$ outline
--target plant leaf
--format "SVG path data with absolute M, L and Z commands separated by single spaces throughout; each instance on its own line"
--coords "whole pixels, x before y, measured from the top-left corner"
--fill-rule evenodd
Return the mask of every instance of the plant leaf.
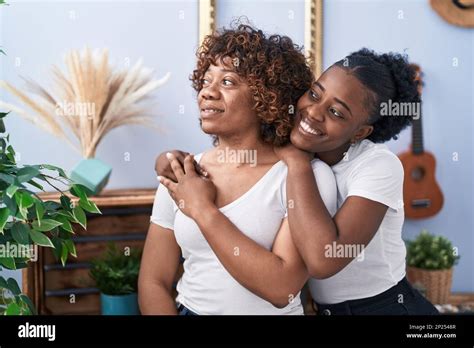
M 31 238 L 33 242 L 41 246 L 49 247 L 53 247 L 54 249 L 54 246 L 49 238 L 44 234 L 35 230 L 30 230 L 29 233 Z
M 11 302 L 7 307 L 5 313 L 5 315 L 20 315 L 20 309 L 21 309 L 19 305 L 15 302 Z
M 72 211 L 73 207 L 73 205 L 71 199 L 67 196 L 63 195 L 60 197 L 60 201 L 63 208 L 68 211 Z
M 74 196 L 78 197 L 83 200 L 87 201 L 88 200 L 86 192 L 84 186 L 79 184 L 74 184 L 72 185 L 71 186 L 70 191 Z
M 11 185 L 14 184 L 15 181 L 15 177 L 9 174 L 0 173 L 0 180 L 1 180 Z
M 57 213 L 56 217 L 59 216 L 63 216 L 67 218 L 69 220 L 73 222 L 77 222 L 77 220 L 74 216 L 72 212 L 67 211 L 63 210 L 60 210 L 55 213 Z M 63 221 L 59 219 L 55 219 L 57 220 L 62 222 Z
M 51 240 L 53 244 L 54 248 L 52 251 L 54 256 L 56 260 L 60 260 L 63 246 L 60 238 L 56 237 L 53 236 Z
M 38 222 L 39 226 L 41 223 L 41 219 L 43 218 L 44 214 L 44 209 L 43 205 L 41 201 L 36 201 L 35 204 L 36 215 Z
M 15 279 L 11 278 L 8 278 L 7 282 L 8 286 L 8 289 L 15 295 L 19 295 L 21 292 L 21 290 L 18 285 Z
M 4 208 L 0 208 L 0 231 L 3 235 L 3 230 L 9 217 L 10 211 L 7 207 L 2 207 Z
M 20 169 L 17 174 L 17 179 L 20 183 L 29 181 L 40 174 L 39 170 L 37 168 L 30 166 L 28 166 Z
M 26 220 L 27 220 L 27 207 L 24 206 L 23 203 L 28 203 L 28 199 L 26 198 L 24 202 L 23 199 L 23 193 L 21 192 L 17 192 L 14 197 L 15 197 L 16 204 L 17 203 L 20 215 Z
M 73 210 L 73 212 L 74 216 L 80 225 L 85 229 L 86 229 L 86 225 L 87 221 L 86 220 L 86 216 L 83 210 L 80 206 L 76 206 Z
M 62 223 L 58 221 L 51 219 L 43 219 L 39 225 L 39 222 L 37 220 L 33 221 L 32 226 L 35 230 L 39 231 L 43 231 L 43 232 L 52 230 L 53 229 L 56 227 L 61 226 Z
M 15 185 L 11 185 L 7 188 L 6 192 L 7 196 L 11 198 L 12 198 L 15 193 L 18 189 L 19 187 Z
M 22 301 L 27 304 L 27 305 L 29 309 L 31 314 L 36 315 L 37 315 L 37 312 L 35 307 L 34 306 L 34 305 L 28 296 L 24 295 L 25 294 L 20 294 L 19 296 Z
M 10 211 L 10 215 L 15 216 L 17 212 L 18 208 L 16 201 L 16 199 L 13 199 L 9 197 L 8 197 L 5 192 L 2 197 L 3 198 L 3 202 Z
M 11 230 L 12 236 L 15 241 L 19 244 L 20 244 L 24 245 L 29 244 L 29 229 L 28 225 L 21 222 L 17 222 L 12 226 Z
M 0 264 L 7 268 L 8 269 L 13 270 L 17 269 L 16 268 L 15 262 L 13 257 L 0 257 Z
M 69 179 L 68 177 L 62 168 L 53 165 L 47 164 L 42 164 L 41 167 L 43 167 L 43 168 L 55 171 L 57 171 L 59 175 L 60 176 L 64 178 Z
M 21 206 L 27 208 L 29 208 L 34 205 L 35 201 L 31 194 L 27 192 L 21 192 Z
M 56 215 L 56 220 L 61 222 L 62 223 L 61 228 L 68 232 L 73 233 L 74 233 L 73 227 L 72 226 L 70 222 L 67 217 L 66 217 L 62 215 L 58 215 L 57 217 Z
M 7 150 L 13 157 L 12 157 L 14 161 L 14 157 L 15 155 L 16 153 L 11 145 L 8 145 L 7 148 Z
M 61 262 L 63 266 L 64 267 L 66 263 L 68 255 L 68 249 L 64 242 L 63 243 L 61 253 Z
M 68 240 L 64 240 L 63 242 L 65 246 L 69 252 L 73 257 L 77 257 L 76 250 L 75 246 L 72 240 L 70 239 L 66 239 Z
M 43 205 L 46 210 L 50 211 L 54 211 L 58 210 L 61 206 L 60 204 L 54 201 L 45 201 L 47 202 L 43 202 Z
M 96 213 L 101 214 L 101 212 L 95 203 L 89 200 L 84 200 L 81 198 L 80 197 L 79 204 L 82 208 L 88 212 L 92 213 Z
M 29 218 L 27 217 L 28 213 L 27 208 L 23 207 L 18 207 L 20 216 L 15 216 L 20 219 L 23 218 L 25 220 L 26 220 Z
M 31 181 L 28 181 L 28 183 L 37 188 L 40 190 L 44 191 L 44 190 L 43 186 L 39 184 L 33 180 L 29 180 Z

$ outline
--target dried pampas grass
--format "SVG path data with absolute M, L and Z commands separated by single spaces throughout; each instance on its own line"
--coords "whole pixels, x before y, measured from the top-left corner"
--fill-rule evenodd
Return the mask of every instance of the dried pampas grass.
M 65 140 L 83 154 L 84 159 L 94 157 L 98 145 L 107 133 L 116 127 L 132 124 L 138 124 L 157 128 L 152 121 L 150 110 L 150 104 L 144 102 L 150 97 L 152 92 L 167 82 L 171 74 L 167 73 L 161 80 L 152 79 L 152 71 L 142 66 L 141 59 L 131 68 L 118 71 L 111 68 L 108 58 L 108 51 L 92 52 L 87 48 L 81 53 L 75 50 L 68 53 L 65 60 L 67 68 L 66 75 L 57 67 L 53 66 L 54 88 L 54 93 L 49 92 L 39 84 L 29 79 L 24 79 L 28 89 L 38 100 L 33 100 L 28 94 L 19 90 L 7 82 L 0 80 L 0 86 L 16 96 L 34 112 L 34 116 L 14 105 L 0 102 L 0 106 L 10 109 L 52 134 Z M 78 140 L 80 147 L 71 141 L 65 129 L 69 128 Z

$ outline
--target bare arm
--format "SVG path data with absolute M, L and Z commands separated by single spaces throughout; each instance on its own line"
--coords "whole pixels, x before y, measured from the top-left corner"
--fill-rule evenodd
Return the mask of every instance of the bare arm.
M 382 221 L 388 208 L 386 205 L 365 198 L 354 196 L 348 197 L 335 216 L 331 217 L 322 200 L 317 186 L 314 179 L 314 174 L 310 163 L 306 160 L 288 160 L 287 195 L 289 200 L 295 200 L 294 208 L 289 210 L 289 223 L 295 243 L 303 258 L 311 276 L 317 278 L 327 278 L 337 273 L 352 261 L 354 257 L 325 257 L 327 245 L 332 247 L 334 241 L 338 245 L 348 245 L 352 246 L 359 245 L 366 246 L 374 236 Z
M 178 269 L 180 256 L 180 249 L 175 239 L 173 231 L 151 223 L 148 232 L 143 252 L 138 283 L 139 303 L 140 309 L 142 314 L 159 314 L 176 315 L 177 311 L 174 299 L 172 297 L 172 287 L 174 279 Z

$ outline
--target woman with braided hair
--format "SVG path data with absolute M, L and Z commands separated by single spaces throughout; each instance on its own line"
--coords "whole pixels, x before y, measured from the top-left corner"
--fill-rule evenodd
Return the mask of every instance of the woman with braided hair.
M 385 115 L 386 104 L 419 103 L 418 83 L 415 79 L 415 72 L 405 56 L 393 53 L 379 54 L 367 49 L 361 49 L 332 65 L 298 101 L 295 127 L 291 134 L 292 145 L 275 151 L 288 166 L 287 197 L 294 200 L 295 209 L 289 209 L 289 221 L 292 237 L 312 277 L 309 281 L 310 291 L 320 314 L 377 314 L 381 315 L 426 314 L 437 314 L 435 307 L 430 303 L 409 284 L 405 276 L 405 264 L 406 249 L 401 236 L 404 218 L 403 199 L 403 168 L 398 158 L 382 143 L 394 138 L 419 115 Z M 320 159 L 331 167 L 336 179 L 338 194 L 338 210 L 335 216 L 331 216 L 322 204 L 318 189 L 308 171 L 308 164 L 314 153 Z

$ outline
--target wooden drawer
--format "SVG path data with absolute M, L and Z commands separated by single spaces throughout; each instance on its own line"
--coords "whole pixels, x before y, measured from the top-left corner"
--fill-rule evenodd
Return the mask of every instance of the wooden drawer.
M 55 259 L 51 249 L 47 248 L 39 248 L 38 261 L 30 264 L 23 272 L 23 289 L 36 305 L 39 314 L 100 314 L 99 292 L 94 286 L 94 282 L 89 275 L 90 261 L 95 258 L 100 257 L 107 247 L 108 242 L 115 242 L 119 248 L 131 247 L 143 249 L 154 199 L 155 189 L 144 190 L 117 190 L 105 191 L 98 196 L 92 198 L 102 212 L 102 215 L 88 215 L 87 231 L 79 226 L 75 226 L 74 242 L 76 246 L 77 258 L 69 257 L 65 267 Z M 41 198 L 49 200 L 58 200 L 59 196 L 55 194 L 43 194 Z

